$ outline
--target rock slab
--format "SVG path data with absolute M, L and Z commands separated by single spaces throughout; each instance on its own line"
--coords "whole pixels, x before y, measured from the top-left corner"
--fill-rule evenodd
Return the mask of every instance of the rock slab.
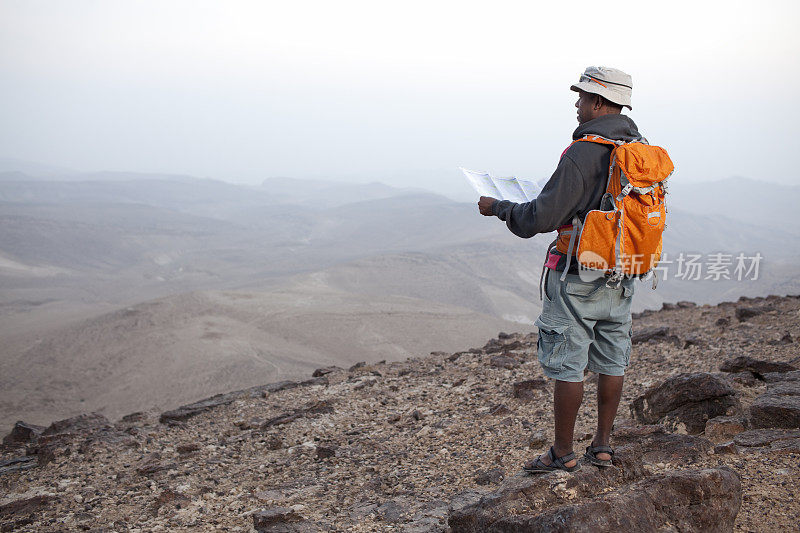
M 733 470 L 726 468 L 681 471 L 657 475 L 597 498 L 573 505 L 565 505 L 538 515 L 524 515 L 505 517 L 492 524 L 486 531 L 508 533 L 521 531 L 534 532 L 570 532 L 575 531 L 600 532 L 684 531 L 731 532 L 742 501 L 741 481 Z
M 563 505 L 581 505 L 590 501 L 596 496 L 626 487 L 649 476 L 647 465 L 671 463 L 685 466 L 708 452 L 712 444 L 705 439 L 688 435 L 667 434 L 661 426 L 638 427 L 622 429 L 612 437 L 612 444 L 615 448 L 614 465 L 601 469 L 588 465 L 573 473 L 555 472 L 539 475 L 519 474 L 507 477 L 500 486 L 490 492 L 482 493 L 470 490 L 456 495 L 451 502 L 448 523 L 453 532 L 485 533 L 502 520 L 515 516 L 526 515 L 534 517 Z M 525 524 L 512 524 L 507 531 L 538 531 L 538 529 L 526 529 Z M 552 529 L 548 531 L 563 531 L 560 529 Z
M 720 370 L 724 372 L 736 372 L 749 371 L 763 379 L 763 374 L 775 372 L 788 372 L 796 370 L 794 366 L 788 363 L 763 360 L 757 359 L 747 356 L 739 356 L 734 358 L 727 360 L 720 366 Z

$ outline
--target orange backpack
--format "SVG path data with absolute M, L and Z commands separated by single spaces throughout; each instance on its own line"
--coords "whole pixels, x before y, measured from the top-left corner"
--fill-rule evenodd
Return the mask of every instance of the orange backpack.
M 572 224 L 560 227 L 556 246 L 558 251 L 567 255 L 567 263 L 561 278 L 564 281 L 574 254 L 579 264 L 579 268 L 604 272 L 609 278 L 607 285 L 615 287 L 624 276 L 642 276 L 653 270 L 660 260 L 662 249 L 662 235 L 665 228 L 666 208 L 665 197 L 667 180 L 675 168 L 664 148 L 649 145 L 645 139 L 629 142 L 611 140 L 595 135 L 588 135 L 574 142 L 593 142 L 613 146 L 606 191 L 602 198 L 600 208 L 589 212 L 582 224 L 577 215 L 573 217 Z M 654 271 L 653 289 L 657 282 Z

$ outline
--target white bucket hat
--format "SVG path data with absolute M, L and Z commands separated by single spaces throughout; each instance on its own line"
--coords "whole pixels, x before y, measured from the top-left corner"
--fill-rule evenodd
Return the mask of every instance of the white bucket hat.
M 589 66 L 582 74 L 578 83 L 572 85 L 570 89 L 576 92 L 580 90 L 599 95 L 616 104 L 632 109 L 631 104 L 632 80 L 631 76 L 617 69 L 605 67 L 599 67 Z

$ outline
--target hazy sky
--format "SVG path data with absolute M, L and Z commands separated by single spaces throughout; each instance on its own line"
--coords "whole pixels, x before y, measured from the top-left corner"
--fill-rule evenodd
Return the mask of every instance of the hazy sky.
M 550 175 L 576 124 L 575 95 L 568 88 L 588 64 L 613 66 L 631 73 L 634 83 L 632 117 L 651 142 L 667 147 L 677 166 L 675 180 L 704 181 L 737 175 L 799 185 L 796 128 L 800 118 L 797 96 L 800 85 L 800 2 L 550 2 L 544 6 L 538 2 L 222 1 L 0 0 L 0 155 L 84 170 L 123 170 L 183 173 L 253 183 L 270 176 L 333 178 L 416 186 L 462 195 L 469 192 L 456 166 L 539 179 Z

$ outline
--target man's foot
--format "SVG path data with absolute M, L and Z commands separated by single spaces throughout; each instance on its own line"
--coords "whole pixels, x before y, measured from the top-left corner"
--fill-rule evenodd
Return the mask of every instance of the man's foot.
M 544 464 L 548 466 L 552 465 L 552 460 L 551 460 L 549 451 L 539 456 L 539 460 Z M 564 463 L 564 467 L 565 466 L 569 468 L 576 466 L 578 460 L 574 459 Z M 563 454 L 564 456 L 569 454 Z M 556 450 L 553 448 L 554 452 Z
M 586 452 L 584 455 L 584 460 L 594 465 L 601 467 L 607 467 L 612 465 L 612 457 L 614 453 L 611 447 L 607 445 L 599 445 L 595 446 L 593 441 L 591 445 L 587 447 Z
M 595 452 L 595 457 L 602 461 L 609 461 L 612 459 L 611 454 L 604 452 Z M 593 448 L 601 446 L 608 446 L 608 443 L 598 444 L 596 445 L 594 439 L 590 445 Z
M 552 446 L 549 451 L 534 460 L 526 462 L 523 466 L 523 470 L 529 473 L 536 473 L 549 472 L 557 470 L 562 470 L 570 472 L 576 471 L 580 468 L 580 464 L 576 459 L 573 451 L 561 456 L 557 456 Z

